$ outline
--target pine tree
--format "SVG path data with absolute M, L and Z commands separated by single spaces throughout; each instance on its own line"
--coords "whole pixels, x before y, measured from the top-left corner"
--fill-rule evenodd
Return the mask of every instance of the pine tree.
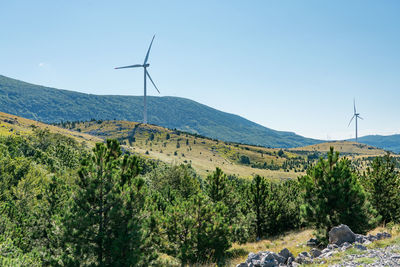
M 144 246 L 149 244 L 145 239 L 143 226 L 145 222 L 142 216 L 146 197 L 144 181 L 136 177 L 140 171 L 137 158 L 126 156 L 121 160 L 121 148 L 116 140 L 107 140 L 107 144 L 98 143 L 93 150 L 93 155 L 82 163 L 82 167 L 79 171 L 79 179 L 77 183 L 77 192 L 73 199 L 72 207 L 65 220 L 66 234 L 65 239 L 72 251 L 71 255 L 66 260 L 66 264 L 74 265 L 115 266 L 131 266 L 142 265 L 154 259 L 154 254 L 152 250 Z
M 222 214 L 226 214 L 226 207 L 220 204 L 214 204 L 207 199 L 204 195 L 198 194 L 186 200 L 182 199 L 176 200 L 175 204 L 169 206 L 163 220 L 163 227 L 168 239 L 166 250 L 171 254 L 181 260 L 183 266 L 187 264 L 202 263 L 206 263 L 212 261 L 219 263 L 223 263 L 226 250 L 230 247 L 230 230 L 226 218 Z
M 255 220 L 255 225 L 257 238 L 261 238 L 265 233 L 265 220 L 266 200 L 268 196 L 269 191 L 268 190 L 268 183 L 265 178 L 257 175 L 253 179 L 252 184 L 251 182 L 248 192 L 249 208 L 254 211 L 256 217 Z
M 382 157 L 378 157 L 374 159 L 371 168 L 367 168 L 367 171 L 363 178 L 364 185 L 371 195 L 371 202 L 375 208 L 382 217 L 383 224 L 394 221 L 397 222 L 400 220 L 400 177 L 399 173 L 396 169 L 394 160 L 389 153 Z
M 367 199 L 367 194 L 359 181 L 356 173 L 351 169 L 349 160 L 345 158 L 339 160 L 339 153 L 334 151 L 331 146 L 327 161 L 321 158 L 315 166 L 307 170 L 307 175 L 300 178 L 300 181 L 304 190 L 304 199 L 305 203 L 302 207 L 302 212 L 305 219 L 317 229 L 319 236 L 323 241 L 327 241 L 329 229 L 340 224 L 347 224 L 355 233 L 364 233 L 376 224 L 375 211 Z
M 207 176 L 207 186 L 208 194 L 211 200 L 214 202 L 222 201 L 226 196 L 228 192 L 226 192 L 227 186 L 227 178 L 220 168 L 217 167 L 215 171 L 212 175 Z

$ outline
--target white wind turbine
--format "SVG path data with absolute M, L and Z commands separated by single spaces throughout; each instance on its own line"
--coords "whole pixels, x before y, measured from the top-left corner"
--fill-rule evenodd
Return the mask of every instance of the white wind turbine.
M 348 127 L 349 127 L 353 119 L 355 118 L 355 137 L 357 143 L 358 137 L 358 118 L 363 120 L 363 118 L 359 116 L 360 114 L 361 113 L 357 113 L 355 103 L 355 99 L 353 100 L 354 108 L 354 112 L 353 116 L 350 121 L 348 125 Z
M 147 98 L 146 83 L 147 77 L 148 77 L 155 88 L 158 92 L 159 94 L 160 92 L 155 84 L 146 68 L 150 66 L 150 64 L 146 62 L 148 62 L 149 55 L 155 35 L 154 35 L 151 42 L 149 47 L 143 64 L 137 64 L 128 66 L 118 67 L 114 69 L 134 68 L 143 67 L 144 69 L 144 114 L 143 123 L 147 124 L 147 105 L 146 96 Z

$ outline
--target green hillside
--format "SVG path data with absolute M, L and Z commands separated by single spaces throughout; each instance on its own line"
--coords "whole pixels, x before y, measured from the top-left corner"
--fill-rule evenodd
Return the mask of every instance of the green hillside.
M 379 135 L 370 135 L 358 138 L 358 142 L 362 143 L 376 147 L 397 153 L 400 153 L 400 134 L 396 134 L 394 135 L 385 136 Z
M 53 122 L 87 120 L 91 119 L 141 121 L 142 117 L 143 97 L 137 96 L 97 95 L 87 94 L 35 85 L 6 77 L 0 75 L 0 111 L 48 123 Z M 272 147 L 280 147 L 284 148 L 304 146 L 318 143 L 320 141 L 303 137 L 290 132 L 277 131 L 267 128 L 236 115 L 223 112 L 188 99 L 173 97 L 148 97 L 148 120 L 150 124 L 154 124 L 173 129 L 177 129 L 222 140 Z

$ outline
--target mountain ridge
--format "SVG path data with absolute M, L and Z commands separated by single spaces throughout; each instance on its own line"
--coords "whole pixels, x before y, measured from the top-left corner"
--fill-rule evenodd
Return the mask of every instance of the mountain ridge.
M 64 121 L 72 121 L 96 119 L 112 120 L 113 119 L 133 121 L 141 121 L 143 96 L 101 95 L 90 94 L 32 84 L 0 75 L 0 103 L 1 111 L 48 123 Z M 319 140 L 303 137 L 292 132 L 278 131 L 263 126 L 237 115 L 221 111 L 189 99 L 169 96 L 161 97 L 148 96 L 148 119 L 149 123 L 172 129 L 177 129 L 227 141 L 270 147 L 280 147 L 284 148 L 304 146 L 319 143 Z

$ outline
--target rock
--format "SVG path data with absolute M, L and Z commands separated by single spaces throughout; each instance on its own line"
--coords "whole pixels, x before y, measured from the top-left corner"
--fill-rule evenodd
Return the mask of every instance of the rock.
M 340 245 L 345 242 L 354 243 L 355 241 L 356 236 L 355 235 L 352 231 L 347 225 L 342 224 L 336 227 L 333 227 L 329 233 L 329 243 L 333 244 Z
M 270 253 L 270 255 L 272 255 L 275 260 L 280 264 L 284 264 L 286 262 L 286 258 L 285 258 L 282 256 L 278 254 L 274 253 Z
M 283 257 L 285 260 L 286 263 L 290 257 L 294 258 L 293 254 L 286 248 L 282 249 L 279 253 L 279 255 Z
M 356 244 L 355 243 L 354 248 L 361 250 L 366 250 L 368 249 L 364 246 L 360 244 Z
M 315 248 L 313 248 L 312 250 L 311 248 L 310 254 L 311 254 L 313 258 L 315 258 L 319 257 L 322 253 L 321 251 Z
M 253 267 L 261 267 L 261 261 L 259 260 L 252 260 L 248 265 L 248 266 Z
M 269 252 L 264 256 L 260 262 L 261 265 L 259 266 L 266 267 L 274 267 L 279 265 L 279 262 L 275 259 L 275 255 L 278 256 L 276 253 Z M 279 256 L 282 258 L 284 257 Z
M 364 243 L 361 244 L 365 245 L 368 245 L 372 243 L 371 241 L 367 240 L 366 239 Z
M 384 237 L 387 238 L 391 238 L 392 237 L 391 234 L 387 233 L 388 232 L 383 232 Z
M 365 238 L 368 238 L 366 239 L 372 242 L 377 240 L 376 236 L 369 234 L 371 235 L 369 235 Z
M 345 242 L 343 243 L 338 247 L 340 247 L 347 246 L 351 244 L 349 242 Z
M 306 244 L 306 245 L 311 247 L 315 247 L 319 245 L 319 243 L 318 239 L 314 238 L 312 238 L 308 240 Z
M 246 261 L 246 263 L 250 263 L 254 260 L 260 260 L 260 256 L 261 255 L 257 254 L 250 252 L 248 255 L 248 257 Z
M 339 246 L 335 244 L 329 244 L 327 247 L 328 249 L 333 250 L 338 248 Z
M 302 252 L 298 255 L 301 255 L 305 257 L 311 258 L 311 256 L 308 252 L 304 251 L 305 252 Z
M 329 248 L 326 248 L 321 251 L 323 255 L 324 254 L 325 254 L 331 251 Z
M 344 251 L 353 247 L 353 245 L 347 242 L 346 242 L 343 244 L 342 245 L 340 249 L 342 251 Z
M 379 240 L 387 238 L 390 238 L 391 236 L 390 234 L 386 232 L 381 232 L 383 233 L 377 233 L 376 238 Z
M 359 234 L 355 234 L 356 238 L 355 237 L 355 242 L 362 243 L 363 243 L 368 240 L 366 236 Z
M 377 233 L 376 238 L 379 240 L 383 239 L 384 237 L 382 233 Z
M 299 253 L 297 257 L 295 259 L 296 262 L 302 264 L 308 264 L 312 263 L 311 255 L 307 252 L 303 252 Z

